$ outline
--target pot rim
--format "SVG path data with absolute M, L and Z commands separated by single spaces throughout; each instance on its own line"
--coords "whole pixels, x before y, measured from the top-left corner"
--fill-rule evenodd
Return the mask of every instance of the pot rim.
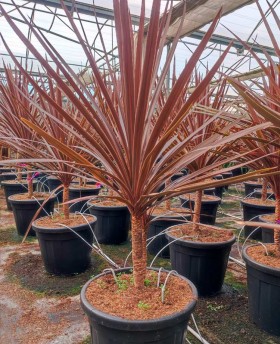
M 37 232 L 42 233 L 54 233 L 54 234 L 58 233 L 62 233 L 71 232 L 68 228 L 64 227 L 45 227 L 37 226 L 36 223 L 38 220 L 42 220 L 42 219 L 50 216 L 45 216 L 44 217 L 40 217 L 40 218 L 35 220 L 32 224 L 32 228 Z M 73 226 L 67 226 L 76 231 L 82 230 L 86 225 L 87 227 L 88 223 L 86 222 L 84 223 L 79 225 Z M 93 224 L 95 225 L 97 221 L 97 220 L 96 216 L 89 214 L 85 214 L 87 218 L 89 216 L 93 218 L 93 220 L 88 222 L 91 226 Z
M 100 187 L 94 187 L 94 184 L 90 185 L 92 186 L 92 188 L 88 188 L 82 187 L 76 188 L 72 186 L 69 186 L 69 191 L 75 191 L 73 192 L 78 191 L 76 192 L 85 191 L 99 190 L 102 188 Z
M 261 204 L 263 205 L 253 204 L 245 201 L 251 199 L 255 199 L 260 200 L 257 198 L 246 198 L 248 199 L 243 199 L 240 201 L 242 205 L 244 205 L 248 206 L 248 205 L 253 208 L 275 208 L 275 205 L 265 205 Z
M 212 195 L 214 196 L 211 195 L 211 197 L 215 197 L 215 199 L 203 200 L 202 198 L 202 204 L 213 203 L 221 203 L 222 199 L 220 197 L 216 196 Z M 180 198 L 178 199 L 181 199 L 185 201 L 185 202 L 189 201 L 193 202 L 196 200 L 192 199 L 186 198 L 182 195 L 178 197 Z
M 269 224 L 273 224 L 273 222 L 265 220 L 263 217 L 269 215 L 275 215 L 272 213 L 267 213 L 269 214 L 265 214 L 259 215 L 259 218 L 260 222 L 269 223 Z M 269 229 L 268 227 L 267 229 Z
M 12 195 L 8 197 L 9 202 L 16 204 L 19 203 L 31 203 L 29 204 L 41 202 L 42 203 L 47 199 L 45 198 L 41 198 L 33 199 L 35 198 L 27 199 L 21 199 L 19 200 L 11 198 L 15 195 Z M 52 195 L 54 196 L 50 197 L 48 201 L 57 199 L 56 198 L 56 195 Z M 24 193 L 20 193 L 19 195 L 23 194 Z M 48 194 L 47 192 L 46 194 Z M 50 193 L 49 194 L 50 196 Z
M 181 275 L 177 276 L 187 281 L 193 293 L 194 298 L 191 302 L 187 304 L 185 308 L 179 312 L 177 312 L 167 316 L 146 320 L 131 320 L 108 314 L 101 311 L 97 309 L 92 305 L 88 301 L 86 297 L 86 292 L 87 288 L 92 281 L 102 276 L 111 272 L 107 271 L 97 275 L 88 281 L 83 287 L 80 294 L 80 298 L 81 304 L 83 309 L 89 317 L 97 319 L 98 323 L 102 323 L 103 326 L 114 328 L 118 328 L 123 325 L 125 325 L 126 330 L 139 330 L 141 325 L 141 329 L 145 330 L 145 326 L 154 327 L 154 329 L 161 328 L 166 324 L 169 327 L 179 322 L 180 320 L 185 318 L 185 314 L 193 311 L 197 302 L 198 297 L 198 293 L 196 288 L 192 282 L 188 279 Z M 115 270 L 115 272 L 127 271 L 131 271 L 133 269 L 130 267 Z M 147 268 L 147 269 L 156 271 L 160 270 L 157 268 Z M 164 269 L 163 272 L 170 272 Z M 170 325 L 170 320 L 172 322 Z
M 174 244 L 179 244 L 185 246 L 199 248 L 210 248 L 214 249 L 218 247 L 228 246 L 233 244 L 236 240 L 236 235 L 235 237 L 234 233 L 232 238 L 226 241 L 218 242 L 204 242 L 192 241 L 185 239 L 181 239 L 174 236 L 170 233 L 169 234 L 169 230 L 180 225 L 173 225 L 175 226 L 170 226 L 166 232 L 165 235 L 168 240 L 170 239 L 175 240 L 176 238 L 176 241 L 174 241 Z M 205 226 L 219 230 L 223 230 L 220 228 L 215 226 L 202 224 Z
M 17 185 L 27 185 L 28 183 L 26 179 L 24 179 L 19 183 L 20 182 L 12 183 L 12 182 L 16 180 L 16 179 L 14 180 L 5 180 L 1 181 L 1 185 L 5 185 L 3 186 L 10 185 L 15 186 L 15 185 L 19 186 Z M 36 180 L 31 181 L 34 183 L 32 184 L 36 184 L 39 182 Z
M 109 206 L 101 205 L 103 206 L 98 206 L 96 202 L 96 204 L 92 204 L 90 199 L 87 203 L 87 205 L 88 209 L 95 208 L 93 209 L 100 210 L 106 210 L 104 211 L 108 210 L 112 211 L 117 210 L 125 210 L 127 209 L 128 211 L 128 207 L 126 205 L 122 206 L 118 205 L 119 206 Z
M 243 248 L 242 253 L 242 257 L 245 262 L 251 267 L 255 268 L 255 269 L 265 273 L 268 273 L 278 277 L 280 277 L 280 268 L 276 268 L 269 266 L 265 265 L 254 260 L 247 254 L 247 249 L 254 246 L 260 246 L 257 244 L 251 244 L 253 245 L 249 245 Z M 274 245 L 276 244 L 270 243 L 268 244 L 270 245 Z

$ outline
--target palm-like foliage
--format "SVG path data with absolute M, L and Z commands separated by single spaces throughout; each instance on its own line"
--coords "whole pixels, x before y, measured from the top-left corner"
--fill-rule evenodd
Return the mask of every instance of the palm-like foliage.
M 255 143 L 246 142 L 251 145 L 258 145 L 258 150 L 255 154 L 261 151 L 269 155 L 254 163 L 255 167 L 261 166 L 275 166 L 280 172 L 280 147 L 279 143 L 280 133 L 280 74 L 279 65 L 270 57 L 266 51 L 263 51 L 268 61 L 266 66 L 256 53 L 252 52 L 253 56 L 258 62 L 264 74 L 262 82 L 254 82 L 257 91 L 253 92 L 247 85 L 230 78 L 230 82 L 239 93 L 245 100 L 248 106 L 251 117 L 254 123 L 260 123 L 267 120 L 272 122 L 275 127 L 268 131 L 257 133 L 258 139 Z M 280 178 L 278 174 L 267 178 L 275 195 L 276 201 L 276 209 L 275 211 L 276 219 L 280 219 Z M 257 3 L 263 20 L 278 58 L 280 58 L 280 52 L 278 43 L 258 2 Z M 279 229 L 275 229 L 274 233 L 274 237 L 280 256 L 280 233 Z M 269 5 L 271 11 L 280 32 L 280 20 L 272 6 Z
M 212 176 L 217 173 L 213 171 L 219 164 L 208 166 L 177 181 L 168 185 L 162 193 L 157 192 L 158 188 L 174 174 L 208 151 L 238 138 L 254 130 L 249 128 L 225 137 L 218 142 L 207 140 L 183 154 L 190 141 L 200 133 L 202 128 L 193 131 L 191 135 L 182 140 L 177 140 L 177 134 L 181 124 L 211 80 L 226 55 L 229 48 L 224 52 L 190 96 L 178 109 L 177 100 L 183 92 L 190 79 L 195 66 L 209 39 L 218 21 L 219 14 L 185 67 L 159 110 L 159 102 L 167 72 L 175 50 L 179 35 L 174 39 L 160 73 L 160 65 L 171 14 L 167 7 L 160 16 L 161 0 L 154 0 L 148 30 L 144 26 L 145 0 L 142 7 L 138 33 L 136 39 L 133 33 L 127 0 L 114 0 L 115 23 L 119 57 L 119 71 L 114 71 L 107 60 L 108 73 L 105 79 L 96 64 L 84 30 L 79 30 L 76 22 L 70 13 L 65 9 L 70 23 L 85 53 L 91 67 L 96 90 L 95 95 L 86 87 L 46 38 L 21 14 L 35 36 L 55 63 L 67 82 L 62 79 L 60 74 L 54 70 L 39 52 L 20 31 L 1 6 L 1 11 L 14 30 L 33 54 L 40 62 L 56 85 L 82 117 L 82 122 L 75 119 L 58 104 L 54 104 L 48 93 L 29 76 L 14 58 L 15 62 L 36 90 L 46 102 L 51 102 L 61 116 L 59 123 L 63 130 L 77 136 L 85 150 L 102 163 L 104 169 L 94 166 L 91 161 L 68 147 L 66 143 L 52 136 L 31 121 L 24 121 L 51 144 L 57 148 L 70 159 L 88 171 L 97 179 L 114 190 L 117 198 L 126 203 L 131 213 L 132 223 L 132 252 L 135 286 L 142 288 L 146 272 L 146 246 L 148 211 L 157 204 L 160 196 L 164 200 L 188 192 L 212 186 L 224 184 L 224 182 L 216 181 L 205 182 L 205 175 Z M 214 114 L 202 127 L 215 120 L 219 116 Z M 4 43 L 12 57 L 13 55 L 5 41 Z M 170 122 L 170 114 L 177 112 Z M 257 128 L 265 128 L 267 124 L 262 124 Z M 44 114 L 49 116 L 48 111 Z
M 53 105 L 53 103 L 63 108 L 63 98 L 60 90 L 56 88 L 50 79 L 42 78 L 38 79 L 38 83 L 40 83 L 48 96 L 53 102 L 48 101 L 35 91 L 26 77 L 19 71 L 13 72 L 10 68 L 5 68 L 5 78 L 6 82 L 1 81 L 0 86 L 1 95 L 0 100 L 0 132 L 1 138 L 18 152 L 16 160 L 26 163 L 27 160 L 43 170 L 56 176 L 62 183 L 64 187 L 64 200 L 63 211 L 65 216 L 69 218 L 69 206 L 66 202 L 69 200 L 68 193 L 69 184 L 77 173 L 77 169 L 69 159 L 56 148 L 50 145 L 39 137 L 37 133 L 20 120 L 23 118 L 28 119 L 62 142 L 70 146 L 75 146 L 79 145 L 78 137 L 65 132 L 58 122 L 62 118 Z M 65 105 L 65 111 L 78 120 L 79 114 L 75 111 L 73 111 L 70 105 Z M 32 197 L 32 178 L 29 179 L 29 197 Z M 48 116 L 44 116 L 47 111 Z M 58 121 L 53 120 L 55 117 Z

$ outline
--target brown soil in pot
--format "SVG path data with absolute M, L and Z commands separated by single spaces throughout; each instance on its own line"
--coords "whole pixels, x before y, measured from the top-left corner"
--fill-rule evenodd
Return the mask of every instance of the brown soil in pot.
M 174 276 L 170 276 L 166 285 L 165 298 L 165 302 L 161 303 L 161 288 L 156 287 L 158 273 L 153 271 L 147 271 L 147 275 L 145 281 L 145 287 L 139 290 L 134 287 L 132 274 L 126 274 L 118 275 L 118 285 L 111 274 L 105 275 L 92 282 L 86 290 L 86 296 L 88 301 L 96 308 L 108 314 L 131 320 L 142 320 L 159 318 L 176 313 L 184 309 L 194 298 L 191 288 L 186 281 Z M 160 284 L 164 283 L 167 274 L 162 274 Z
M 85 218 L 90 222 L 92 221 L 94 217 L 90 215 L 85 215 L 83 216 L 74 214 L 70 214 L 70 218 L 65 220 L 64 215 L 60 214 L 57 215 L 57 214 L 52 217 L 42 217 L 35 221 L 35 225 L 39 227 L 48 228 L 52 229 L 53 228 L 64 228 L 58 224 L 60 224 L 67 225 L 65 226 L 73 227 L 85 224 L 87 223 L 85 219 Z
M 262 199 L 252 198 L 247 198 L 242 201 L 245 202 L 249 204 L 257 205 L 262 206 L 275 206 L 275 200 L 266 199 L 265 201 L 260 200 Z
M 220 198 L 216 196 L 208 195 L 203 194 L 202 201 L 209 201 L 209 200 L 211 201 L 220 200 Z M 190 194 L 185 194 L 181 196 L 184 199 L 188 200 L 190 199 L 195 201 L 196 195 L 197 194 L 192 193 Z
M 265 245 L 268 251 L 268 255 L 266 255 L 266 251 L 262 245 L 249 247 L 246 252 L 247 252 L 248 256 L 254 260 L 258 263 L 271 267 L 275 268 L 280 269 L 280 258 L 279 254 L 277 257 L 277 249 L 275 244 L 267 244 Z
M 89 204 L 91 204 L 98 207 L 99 206 L 106 207 L 118 207 L 122 206 L 125 207 L 126 205 L 126 204 L 117 200 L 111 200 L 105 199 L 103 200 L 94 200 L 89 202 Z
M 24 179 L 20 180 L 20 181 L 16 179 L 12 180 L 4 180 L 3 182 L 6 184 L 28 184 L 28 181 Z M 34 181 L 33 182 L 34 184 Z
M 225 230 L 210 226 L 201 224 L 199 226 L 199 233 L 193 230 L 193 224 L 192 223 L 186 224 L 181 225 L 173 226 L 169 234 L 177 238 L 182 238 L 182 240 L 198 242 L 212 243 L 225 242 L 231 240 L 233 237 L 233 232 L 229 230 Z
M 186 208 L 180 207 L 172 207 L 172 205 L 170 210 L 168 210 L 164 207 L 157 207 L 153 210 L 152 214 L 153 216 L 157 216 L 166 215 L 166 217 L 176 217 L 181 216 L 179 215 L 186 216 L 191 215 L 191 210 Z
M 276 219 L 276 218 L 275 214 L 268 214 L 266 215 L 262 215 L 261 218 L 266 221 L 271 223 L 275 223 Z
M 76 184 L 71 184 L 69 188 L 70 189 L 99 189 L 101 188 L 100 185 L 98 186 L 91 184 L 82 185 Z
M 47 199 L 50 195 L 51 194 L 42 193 L 38 192 L 34 192 L 32 197 L 30 198 L 28 198 L 28 193 L 16 194 L 9 197 L 10 199 L 15 200 L 31 200 L 35 198 L 34 197 L 39 200 Z

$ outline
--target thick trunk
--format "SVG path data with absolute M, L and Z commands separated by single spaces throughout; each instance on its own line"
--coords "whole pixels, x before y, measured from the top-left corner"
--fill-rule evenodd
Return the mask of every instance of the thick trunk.
M 198 232 L 199 230 L 199 225 L 198 223 L 200 222 L 201 206 L 203 194 L 203 191 L 201 190 L 197 191 L 196 192 L 195 203 L 194 207 L 193 224 L 193 230 Z
M 33 194 L 33 186 L 32 173 L 28 173 L 27 175 L 28 187 L 28 198 L 32 198 Z
M 266 178 L 263 179 L 262 189 L 261 200 L 264 201 L 267 199 L 267 192 L 268 182 Z
M 165 201 L 165 205 L 167 211 L 168 209 L 170 212 L 171 208 L 171 200 L 169 199 Z M 170 180 L 168 179 L 166 182 L 166 186 L 168 186 L 170 184 Z
M 22 173 L 21 168 L 18 168 L 17 171 L 17 179 L 18 181 L 22 181 Z
M 66 187 L 64 184 L 63 193 L 63 213 L 65 217 L 65 219 L 69 219 L 69 213 L 70 215 L 69 208 L 69 204 L 64 204 L 69 201 L 69 188 L 68 184 Z
M 165 205 L 167 211 L 168 209 L 170 212 L 171 208 L 171 200 L 169 199 L 165 201 Z
M 276 245 L 278 253 L 278 256 L 280 256 L 280 230 L 278 229 L 274 229 L 274 241 Z M 280 197 L 276 197 L 276 202 L 275 217 L 276 221 L 280 220 Z
M 146 274 L 147 259 L 146 240 L 147 237 L 143 222 L 143 218 L 134 216 L 132 213 L 131 218 L 131 223 L 132 229 L 131 227 L 132 239 L 132 252 L 133 270 L 134 284 L 136 288 L 143 288 Z

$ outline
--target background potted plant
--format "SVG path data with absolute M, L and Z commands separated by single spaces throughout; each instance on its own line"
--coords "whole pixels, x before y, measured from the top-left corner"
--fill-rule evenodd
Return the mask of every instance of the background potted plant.
M 253 245 L 246 247 L 243 251 L 243 257 L 246 263 L 248 282 L 249 306 L 249 311 L 251 319 L 257 326 L 274 335 L 280 335 L 280 313 L 278 305 L 280 304 L 280 229 L 279 225 L 275 225 L 274 232 L 274 244 L 266 244 L 265 246 Z M 279 139 L 280 117 L 279 113 L 280 105 L 280 93 L 279 82 L 280 78 L 279 67 L 268 54 L 264 51 L 268 63 L 266 66 L 263 62 L 255 53 L 251 52 L 261 68 L 264 75 L 262 82 L 253 82 L 257 88 L 257 92 L 253 92 L 248 86 L 235 80 L 230 79 L 230 82 L 237 91 L 244 99 L 249 106 L 257 112 L 260 117 L 271 122 L 273 126 L 268 133 L 264 132 L 268 137 L 269 142 L 264 142 L 263 147 L 271 149 L 269 157 L 277 167 L 279 172 Z M 272 177 L 267 177 L 275 196 L 275 220 L 278 224 L 280 216 L 280 200 L 279 175 Z M 280 53 L 278 43 L 276 37 L 272 31 L 260 5 L 256 2 L 278 58 L 280 57 Z M 269 8 L 279 28 L 279 17 L 273 8 L 269 3 Z M 262 227 L 273 228 L 273 224 L 262 224 Z

